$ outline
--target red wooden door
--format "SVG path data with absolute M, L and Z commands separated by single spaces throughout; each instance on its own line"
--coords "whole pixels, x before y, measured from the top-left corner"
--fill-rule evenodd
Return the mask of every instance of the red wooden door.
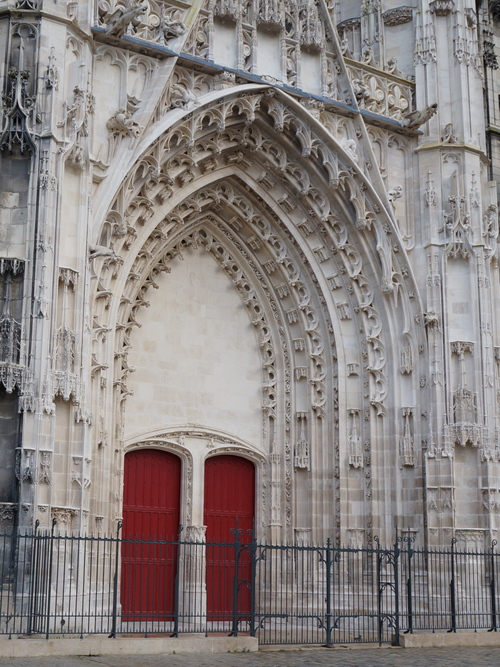
M 168 620 L 174 611 L 175 593 L 175 579 L 177 568 L 177 546 L 164 542 L 177 540 L 179 520 L 181 461 L 177 456 L 161 450 L 145 449 L 129 452 L 125 457 L 124 476 L 123 531 L 121 590 L 122 615 L 125 620 Z
M 210 620 L 231 620 L 234 603 L 235 583 L 237 587 L 237 606 L 239 618 L 243 618 L 250 610 L 250 595 L 251 563 L 249 549 L 242 550 L 238 559 L 237 581 L 235 582 L 236 568 L 235 554 L 237 550 L 232 546 L 222 546 L 234 543 L 234 530 L 237 526 L 242 532 L 240 539 L 242 544 L 249 544 L 251 540 L 250 530 L 253 530 L 255 505 L 255 469 L 253 464 L 246 459 L 236 456 L 222 455 L 207 459 L 205 466 L 204 521 L 207 528 L 206 532 L 207 550 L 206 556 L 207 562 L 207 615 Z

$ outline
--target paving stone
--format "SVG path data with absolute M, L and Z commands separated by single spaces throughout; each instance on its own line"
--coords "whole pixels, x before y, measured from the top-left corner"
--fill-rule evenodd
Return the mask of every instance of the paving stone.
M 270 651 L 260 651 L 256 653 L 232 654 L 212 654 L 145 656 L 112 656 L 37 658 L 0 658 L 0 667 L 243 667 L 410 667 L 494 667 L 500 664 L 500 648 L 437 648 L 411 649 L 393 648 L 349 649 L 337 648 L 328 650 L 322 648 L 298 650 Z

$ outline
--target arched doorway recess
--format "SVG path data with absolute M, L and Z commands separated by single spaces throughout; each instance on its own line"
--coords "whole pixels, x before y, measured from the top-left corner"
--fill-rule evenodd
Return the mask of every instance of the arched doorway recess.
M 177 566 L 177 546 L 170 544 L 158 544 L 158 541 L 176 541 L 179 527 L 181 464 L 180 458 L 169 452 L 153 449 L 142 449 L 129 452 L 125 455 L 124 476 L 123 529 L 121 595 L 122 613 L 124 620 L 165 620 L 173 613 L 175 600 L 175 581 Z
M 230 455 L 219 455 L 207 459 L 205 463 L 204 507 L 204 523 L 206 527 L 207 550 L 206 554 L 207 570 L 206 576 L 207 592 L 207 619 L 212 620 L 229 620 L 236 594 L 238 611 L 241 615 L 250 610 L 250 591 L 247 585 L 250 581 L 251 573 L 251 562 L 248 550 L 224 546 L 237 540 L 243 545 L 248 545 L 251 540 L 251 533 L 254 527 L 255 505 L 255 468 L 252 462 L 242 457 Z
M 105 400 L 116 409 L 103 414 L 103 432 L 115 432 L 118 440 L 125 440 L 124 417 L 130 394 L 128 356 L 149 288 L 160 288 L 158 276 L 169 271 L 188 246 L 202 247 L 217 259 L 240 292 L 262 342 L 263 357 L 262 410 L 262 450 L 270 455 L 266 472 L 269 481 L 262 494 L 262 522 L 270 539 L 294 539 L 308 526 L 315 541 L 333 533 L 338 544 L 348 537 L 352 515 L 360 515 L 364 540 L 393 531 L 395 512 L 403 523 L 414 515 L 420 496 L 395 506 L 390 490 L 402 475 L 413 474 L 414 464 L 401 471 L 390 434 L 403 432 L 402 409 L 411 406 L 411 433 L 421 434 L 422 385 L 419 381 L 418 361 L 426 349 L 418 293 L 394 217 L 377 193 L 363 160 L 345 150 L 328 128 L 338 121 L 327 109 L 321 115 L 323 123 L 281 92 L 237 85 L 191 110 L 171 112 L 158 126 L 148 147 L 142 145 L 135 164 L 98 218 L 105 221 L 95 239 L 100 247 L 95 258 L 96 287 L 94 323 L 114 330 L 114 344 L 106 346 L 95 333 L 95 378 L 105 373 L 104 366 L 113 367 L 115 395 L 109 396 L 111 384 L 94 383 L 93 399 L 97 415 Z M 341 123 L 350 136 L 356 137 L 358 128 L 345 118 Z M 391 472 L 378 475 L 387 463 Z

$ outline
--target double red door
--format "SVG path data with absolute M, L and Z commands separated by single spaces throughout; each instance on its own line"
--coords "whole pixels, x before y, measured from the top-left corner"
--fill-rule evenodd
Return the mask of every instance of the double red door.
M 175 542 L 178 538 L 180 499 L 181 460 L 176 456 L 161 450 L 146 449 L 130 452 L 125 457 L 124 480 L 122 568 L 121 589 L 122 616 L 126 620 L 167 620 L 173 616 L 175 600 L 175 579 L 177 571 L 177 546 L 163 542 Z
M 178 548 L 172 544 L 158 544 L 177 540 L 180 514 L 181 462 L 177 456 L 160 450 L 144 449 L 131 452 L 125 455 L 121 595 L 123 620 L 170 620 L 174 614 Z M 231 618 L 235 597 L 235 585 L 238 612 L 240 617 L 250 610 L 250 590 L 251 564 L 248 549 L 237 551 L 234 546 L 236 528 L 242 545 L 248 544 L 251 539 L 249 532 L 253 529 L 255 497 L 255 479 L 254 464 L 241 457 L 222 455 L 207 459 L 205 467 L 204 522 L 206 526 L 206 564 L 207 618 L 225 620 Z

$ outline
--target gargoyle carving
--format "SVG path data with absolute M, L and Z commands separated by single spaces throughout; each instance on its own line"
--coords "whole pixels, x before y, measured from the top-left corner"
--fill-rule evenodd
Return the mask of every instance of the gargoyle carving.
M 171 108 L 183 108 L 199 106 L 200 102 L 194 92 L 178 84 L 172 84 L 171 89 Z
M 117 259 L 117 256 L 113 250 L 104 246 L 100 245 L 89 245 L 89 259 L 91 260 L 95 259 L 99 257 L 109 257 L 113 259 Z
M 412 112 L 406 113 L 400 124 L 409 129 L 416 129 L 425 123 L 433 116 L 437 113 L 437 103 L 435 103 L 422 110 L 416 110 Z
M 132 119 L 132 114 L 123 108 L 119 110 L 108 120 L 107 125 L 108 130 L 114 135 L 131 136 L 137 137 L 143 128 L 138 123 Z
M 165 41 L 168 41 L 170 39 L 176 38 L 186 33 L 187 27 L 182 21 L 178 20 L 171 20 L 162 16 L 160 25 L 160 29 L 164 36 Z
M 356 78 L 351 81 L 353 89 L 356 98 L 359 102 L 369 99 L 370 95 L 369 85 L 360 79 Z
M 424 313 L 424 322 L 425 326 L 429 329 L 432 329 L 439 328 L 439 318 L 438 314 L 432 311 L 427 311 L 429 312 Z
M 136 28 L 141 22 L 141 16 L 146 13 L 148 7 L 132 0 L 126 2 L 126 4 L 117 8 L 106 20 L 106 31 L 109 35 L 120 38 L 125 34 L 129 25 L 131 24 Z

